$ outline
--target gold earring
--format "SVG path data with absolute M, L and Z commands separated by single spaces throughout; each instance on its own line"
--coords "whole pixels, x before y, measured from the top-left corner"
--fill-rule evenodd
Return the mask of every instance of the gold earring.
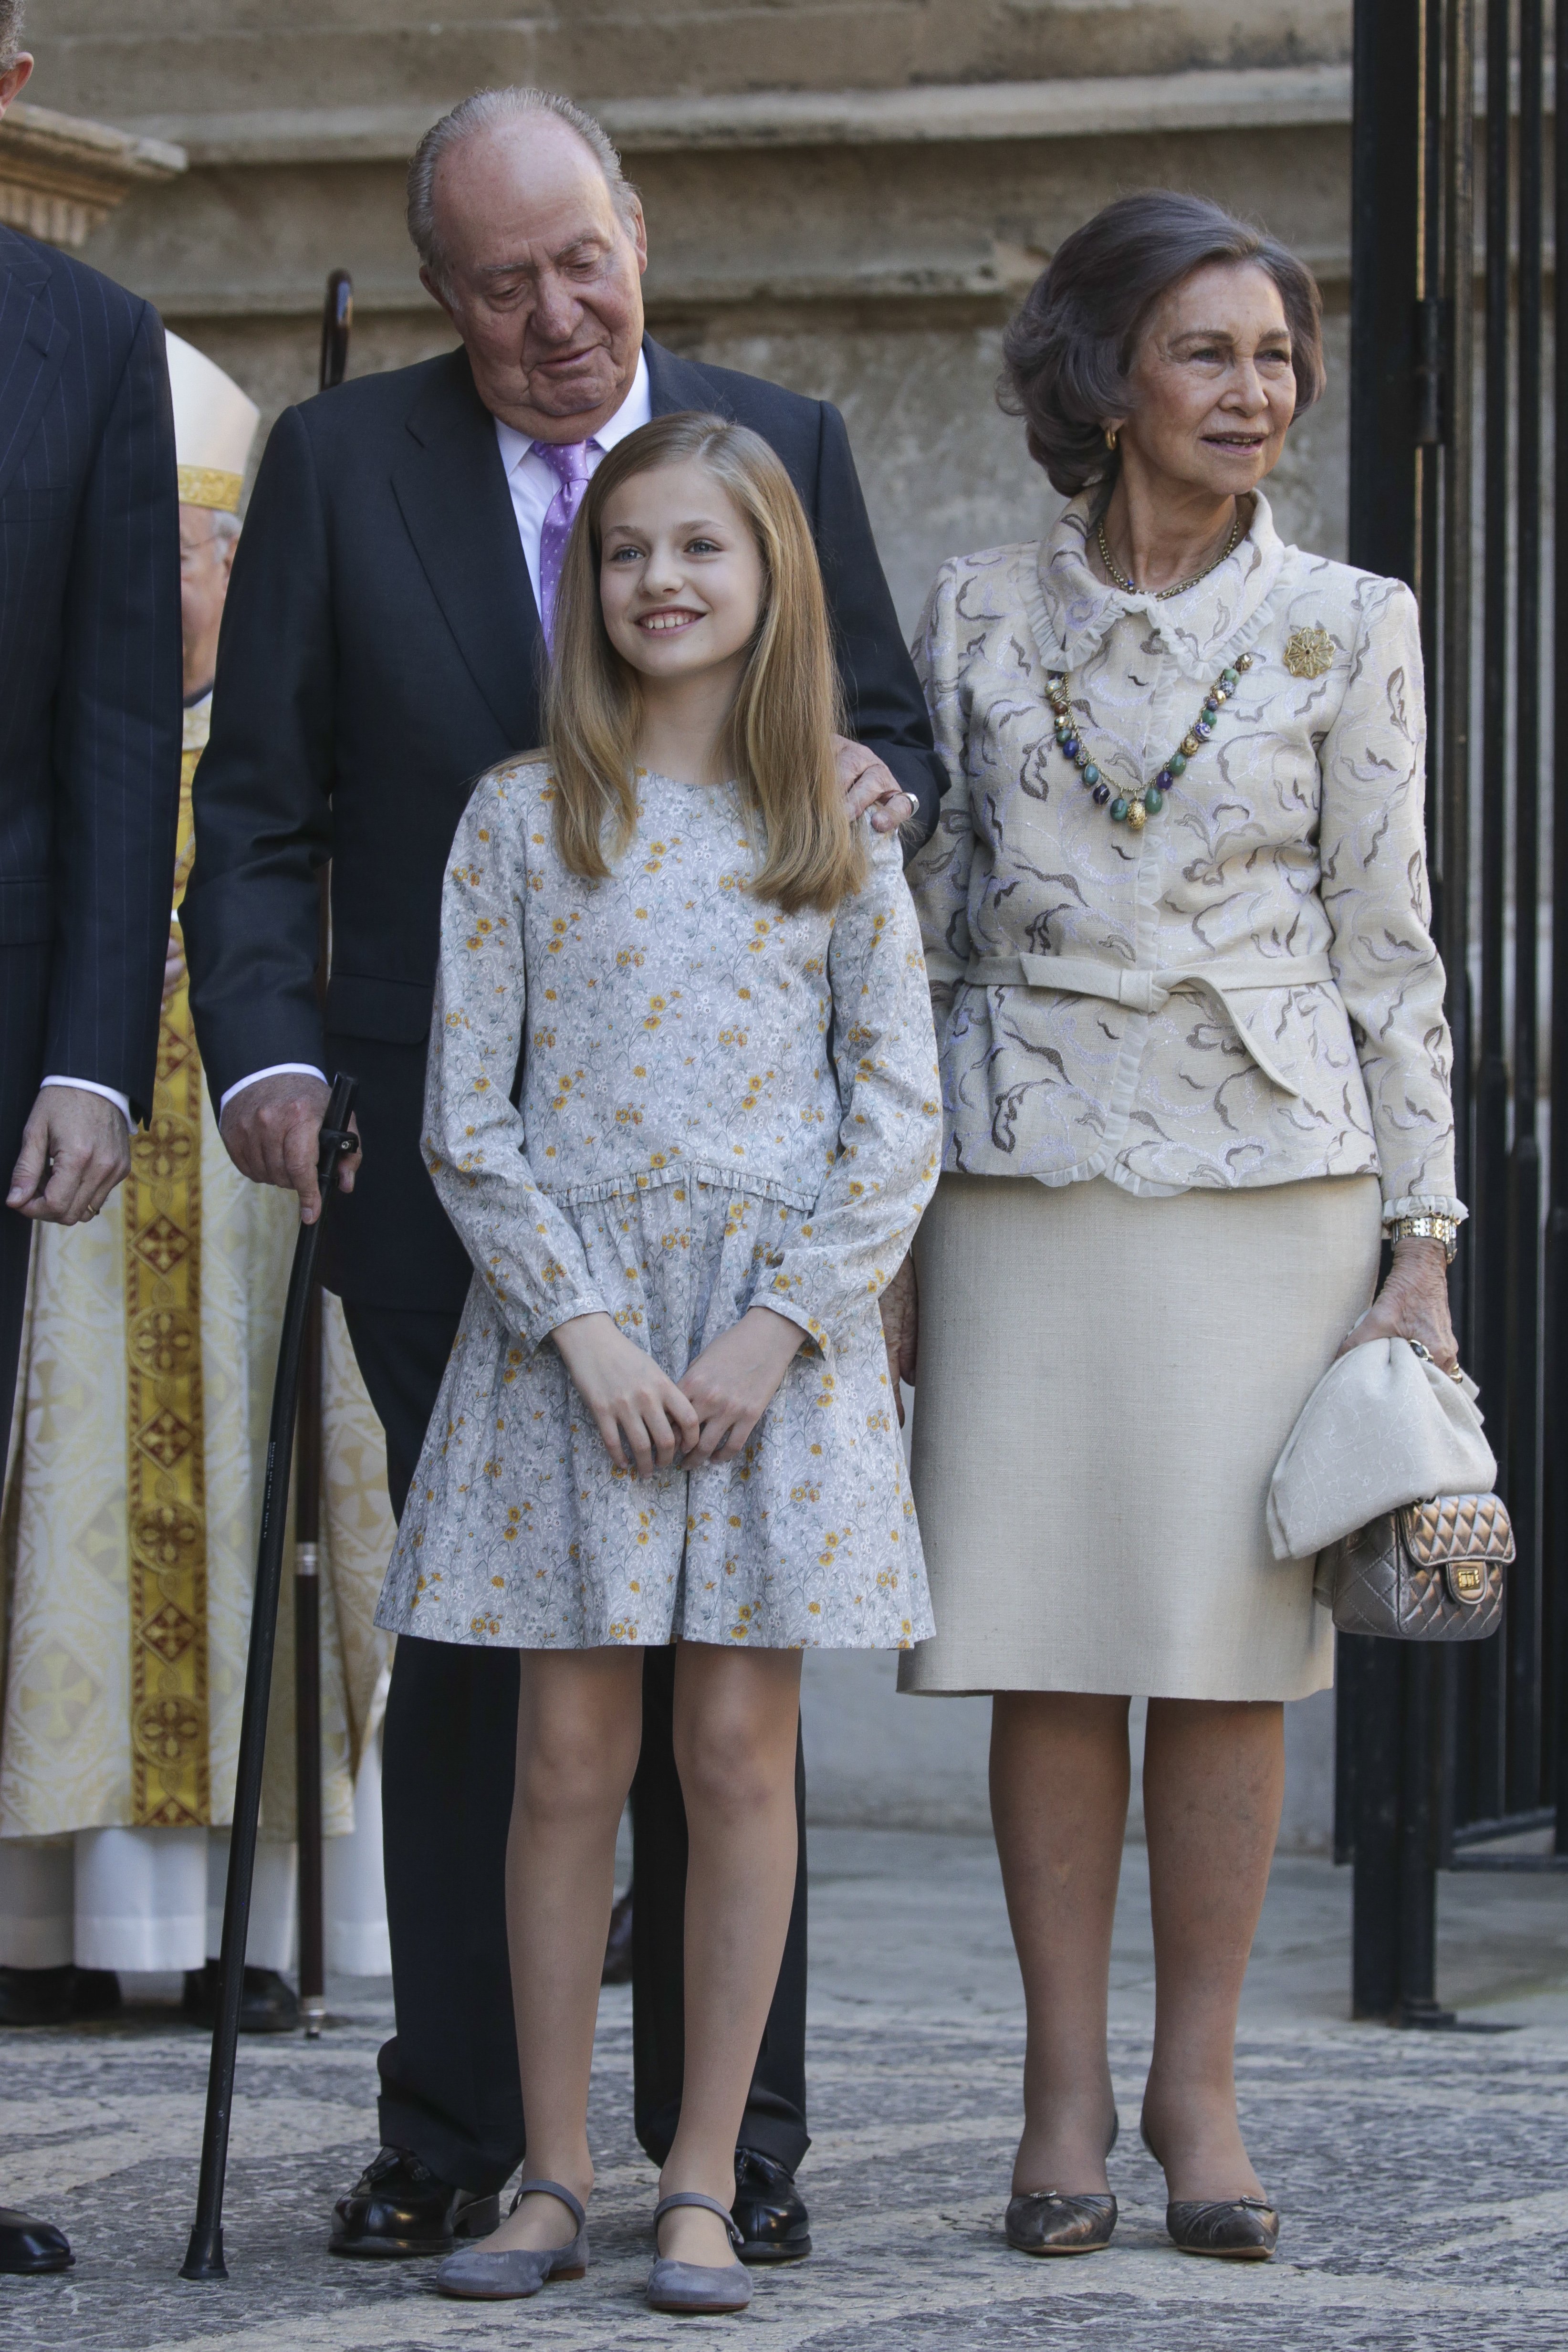
M 1116 430 L 1108 426 L 1103 428 L 1105 444 L 1109 451 L 1114 452 L 1118 445 L 1118 437 Z

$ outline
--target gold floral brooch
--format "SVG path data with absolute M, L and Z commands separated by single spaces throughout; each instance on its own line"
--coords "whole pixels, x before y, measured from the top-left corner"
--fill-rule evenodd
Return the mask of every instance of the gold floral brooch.
M 1286 669 L 1294 677 L 1310 679 L 1324 675 L 1331 667 L 1336 650 L 1333 642 L 1321 625 L 1309 629 L 1300 629 L 1292 633 L 1287 642 L 1284 656 Z

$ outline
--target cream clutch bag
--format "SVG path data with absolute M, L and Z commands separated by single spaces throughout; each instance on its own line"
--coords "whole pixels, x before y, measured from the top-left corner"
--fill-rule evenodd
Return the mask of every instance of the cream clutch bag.
M 1316 1558 L 1315 1591 L 1342 1631 L 1411 1639 L 1480 1639 L 1495 1631 L 1501 1620 L 1503 1569 L 1515 1554 L 1506 1507 L 1491 1489 L 1497 1470 L 1468 1376 L 1444 1374 L 1422 1347 L 1395 1339 L 1366 1342 L 1332 1364 L 1309 1399 L 1276 1467 L 1268 1500 L 1268 1533 L 1278 1559 Z

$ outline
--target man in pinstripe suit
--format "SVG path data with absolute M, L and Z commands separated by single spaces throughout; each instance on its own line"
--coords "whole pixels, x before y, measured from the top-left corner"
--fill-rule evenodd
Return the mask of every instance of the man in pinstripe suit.
M 93 1216 L 130 1168 L 129 1126 L 150 1105 L 171 903 L 180 772 L 182 675 L 177 500 L 174 436 L 161 322 L 148 305 L 81 265 L 0 226 L 0 1171 L 13 1171 L 0 1219 L 0 1433 L 9 1432 L 33 1221 L 76 1223 Z M 66 2237 L 50 2224 L 0 2206 L 0 2273 L 58 2272 L 72 2261 Z M 0 0 L 0 114 L 26 81 L 33 60 L 19 48 L 20 0 Z

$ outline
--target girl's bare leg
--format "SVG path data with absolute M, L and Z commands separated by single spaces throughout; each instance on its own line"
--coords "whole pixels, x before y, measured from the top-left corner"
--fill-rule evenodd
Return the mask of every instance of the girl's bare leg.
M 1228 1703 L 1156 1699 L 1150 1702 L 1144 1768 L 1144 1799 L 1156 1963 L 1156 2023 L 1153 2056 L 1143 2101 L 1143 2123 L 1163 2165 L 1172 2199 L 1209 2200 L 1262 2193 L 1241 2136 L 1236 2105 L 1234 2049 L 1239 1996 L 1264 1896 L 1280 1816 L 1284 1780 L 1283 1709 L 1279 1703 Z
M 521 1653 L 516 1783 L 507 1860 L 508 1926 L 527 2149 L 522 2177 L 558 2180 L 585 2203 L 594 2180 L 586 2134 L 586 2108 L 600 1979 L 613 1895 L 616 1834 L 640 1748 L 642 1649 L 608 1647 L 585 1651 Z M 570 2210 L 552 2197 L 527 2197 L 485 2244 L 495 2251 L 563 2245 L 576 2231 Z
M 1127 1697 L 1084 1694 L 997 1693 L 994 1699 L 990 1771 L 992 1815 L 1026 1999 L 1025 2125 L 1013 2175 L 1014 2194 L 1052 2188 L 1068 2195 L 1106 2190 L 1106 2158 L 1115 2109 L 1107 2056 L 1107 2001 L 1111 1937 L 1130 1788 Z
M 735 2146 L 780 1966 L 793 1903 L 797 1854 L 795 1784 L 801 1656 L 798 1652 L 723 1650 L 713 1645 L 681 1643 L 676 1660 L 674 1742 L 689 1833 L 685 1940 L 685 2070 L 680 2123 L 659 2179 L 660 2196 L 680 2189 L 700 2190 L 728 2209 L 733 2200 Z M 682 2209 L 668 2217 L 659 2230 L 660 2252 L 673 2259 L 717 2266 L 733 2260 L 732 2249 L 719 2218 L 699 2209 Z

